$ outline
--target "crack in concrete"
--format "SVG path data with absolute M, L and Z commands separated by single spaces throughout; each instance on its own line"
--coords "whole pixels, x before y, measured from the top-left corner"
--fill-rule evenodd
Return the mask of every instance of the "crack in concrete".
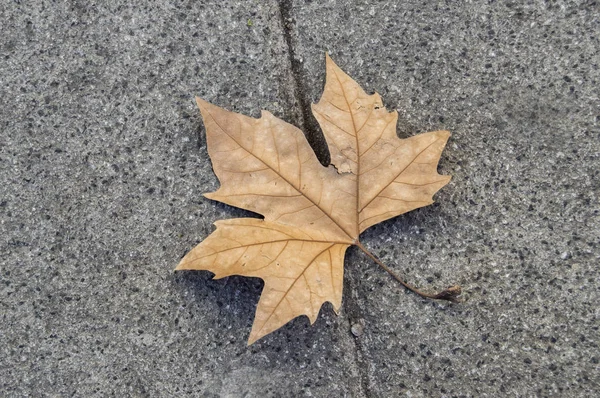
M 294 96 L 301 111 L 300 127 L 305 134 L 309 143 L 315 152 L 318 159 L 325 166 L 330 165 L 330 155 L 324 137 L 316 120 L 312 114 L 311 101 L 302 83 L 302 64 L 296 55 L 294 39 L 292 33 L 293 29 L 292 6 L 291 1 L 287 1 L 283 0 L 278 2 L 279 14 L 283 31 L 284 39 L 286 44 L 291 71 L 291 79 L 293 80 L 294 92 Z
M 294 39 L 292 34 L 293 28 L 292 7 L 291 1 L 278 1 L 279 15 L 287 50 L 290 67 L 290 77 L 293 81 L 293 97 L 301 110 L 298 122 L 299 126 L 304 132 L 309 143 L 315 152 L 320 162 L 325 166 L 330 165 L 330 154 L 323 135 L 317 122 L 312 114 L 311 101 L 302 83 L 302 67 L 301 62 L 296 56 Z M 365 358 L 364 349 L 360 341 L 360 337 L 355 337 L 351 331 L 352 325 L 362 319 L 362 311 L 353 295 L 356 289 L 355 282 L 348 277 L 348 293 L 346 297 L 344 307 L 348 317 L 347 333 L 354 344 L 354 359 L 360 379 L 360 385 L 364 396 L 368 398 L 373 396 L 369 386 L 368 362 Z
M 362 310 L 355 296 L 357 291 L 357 287 L 352 277 L 348 274 L 347 282 L 348 292 L 345 298 L 344 308 L 347 314 L 348 324 L 347 330 L 355 345 L 355 361 L 359 370 L 359 374 L 361 381 L 361 386 L 364 393 L 364 396 L 368 398 L 374 396 L 370 388 L 368 369 L 369 364 L 365 357 L 365 350 L 361 342 L 361 336 L 354 336 L 352 332 L 352 327 L 354 323 L 360 323 L 363 318 L 362 314 Z

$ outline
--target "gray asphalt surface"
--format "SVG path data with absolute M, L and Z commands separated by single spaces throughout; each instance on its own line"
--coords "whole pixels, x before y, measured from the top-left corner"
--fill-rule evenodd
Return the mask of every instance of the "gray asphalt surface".
M 0 2 L 0 395 L 7 396 L 398 397 L 592 397 L 600 394 L 598 340 L 599 316 L 600 172 L 600 7 L 594 2 L 475 2 L 465 3 L 419 2 L 161 1 L 132 2 L 112 0 L 103 2 Z M 256 117 L 262 108 L 303 129 L 323 162 L 329 156 L 309 106 L 320 97 L 325 77 L 325 51 L 369 92 L 379 91 L 387 108 L 399 110 L 399 137 L 442 128 L 453 133 L 438 170 L 454 179 L 436 195 L 436 204 L 379 224 L 361 235 L 362 242 L 384 261 L 420 288 L 441 289 L 457 282 L 465 289 L 464 303 L 456 305 L 423 300 L 407 292 L 356 249 L 347 251 L 343 308 L 338 317 L 327 304 L 313 327 L 302 316 L 250 347 L 245 346 L 262 285 L 260 280 L 234 277 L 213 281 L 209 272 L 172 272 L 180 258 L 213 230 L 213 221 L 252 214 L 201 197 L 218 186 L 206 150 L 203 125 L 193 100 L 194 94 L 225 108 Z

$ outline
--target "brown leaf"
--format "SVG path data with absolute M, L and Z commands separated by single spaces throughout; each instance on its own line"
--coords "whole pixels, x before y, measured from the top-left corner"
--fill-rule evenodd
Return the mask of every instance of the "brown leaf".
M 432 195 L 451 180 L 449 176 L 439 175 L 436 170 L 441 153 L 450 135 L 447 131 L 436 131 L 401 140 L 396 135 L 397 112 L 386 111 L 378 94 L 368 95 L 327 56 L 327 77 L 323 95 L 319 103 L 313 105 L 313 112 L 321 126 L 330 149 L 332 166 L 322 166 L 299 129 L 264 111 L 259 120 L 228 111 L 196 98 L 205 123 L 208 151 L 222 187 L 205 197 L 262 214 L 264 219 L 235 219 L 216 222 L 217 230 L 185 256 L 177 270 L 210 270 L 218 278 L 234 275 L 262 278 L 265 283 L 249 340 L 249 344 L 282 326 L 297 316 L 307 315 L 313 324 L 322 304 L 329 300 L 337 312 L 341 304 L 344 254 L 348 246 L 359 243 L 359 234 L 372 225 L 417 208 L 433 203 Z

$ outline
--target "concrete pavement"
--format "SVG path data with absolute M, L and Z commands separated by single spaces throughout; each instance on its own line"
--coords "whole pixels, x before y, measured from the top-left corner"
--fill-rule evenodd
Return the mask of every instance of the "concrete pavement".
M 0 391 L 3 396 L 158 396 L 251 397 L 258 396 L 371 397 L 592 396 L 599 391 L 598 366 L 599 154 L 599 8 L 592 3 L 521 4 L 382 2 L 220 2 L 126 2 L 115 0 L 100 3 L 3 2 L 0 6 L 0 291 Z M 343 307 L 338 317 L 327 304 L 313 327 L 301 317 L 247 349 L 246 342 L 262 282 L 236 277 L 212 281 L 209 273 L 172 273 L 180 257 L 211 232 L 214 220 L 250 214 L 203 198 L 200 194 L 217 188 L 206 151 L 203 126 L 193 100 L 194 94 L 228 109 L 256 117 L 263 108 L 304 129 L 322 160 L 327 157 L 319 130 L 309 111 L 324 87 L 324 51 L 368 91 L 379 91 L 388 109 L 399 110 L 399 136 L 444 128 L 454 133 L 440 163 L 440 172 L 453 175 L 453 181 L 436 195 L 436 204 L 377 225 L 363 234 L 363 243 L 412 283 L 431 289 L 458 283 L 465 289 L 465 303 L 456 305 L 426 301 L 408 293 L 356 250 L 348 250 Z

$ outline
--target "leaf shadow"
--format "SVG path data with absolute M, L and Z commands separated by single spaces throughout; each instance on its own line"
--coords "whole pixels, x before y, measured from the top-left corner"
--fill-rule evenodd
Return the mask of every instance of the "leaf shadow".
M 248 315 L 251 319 L 254 313 L 254 310 L 263 287 L 263 282 L 258 278 L 254 278 L 239 276 L 231 276 L 218 279 L 213 279 L 213 273 L 209 271 L 177 271 L 174 275 L 174 281 L 181 289 L 182 293 L 192 296 L 192 301 L 196 304 L 206 307 L 206 301 L 211 300 L 216 303 L 223 315 L 230 313 L 242 316 Z
M 210 271 L 178 271 L 173 274 L 172 280 L 181 297 L 182 304 L 192 306 L 187 310 L 193 314 L 199 312 L 205 313 L 203 317 L 196 317 L 198 330 L 206 326 L 206 312 L 211 314 L 210 319 L 221 335 L 213 336 L 217 345 L 226 342 L 233 343 L 241 349 L 245 349 L 245 343 L 250 333 L 255 312 L 264 284 L 260 278 L 254 278 L 238 276 L 231 276 L 220 279 L 212 279 L 213 275 Z M 335 313 L 331 304 L 326 302 L 322 307 L 316 322 L 312 326 L 306 316 L 298 316 L 277 330 L 260 339 L 247 349 L 253 353 L 260 352 L 276 362 L 285 361 L 292 369 L 303 358 L 287 358 L 289 351 L 298 352 L 321 345 L 327 347 L 336 342 L 340 331 L 344 324 Z M 233 341 L 231 337 L 232 331 L 235 336 Z
M 227 341 L 232 330 L 236 331 L 233 340 L 228 342 L 243 346 L 248 336 L 256 308 L 264 283 L 258 278 L 252 278 L 237 276 L 232 276 L 219 279 L 213 279 L 213 274 L 208 271 L 178 271 L 173 273 L 172 280 L 176 290 L 181 297 L 180 302 L 182 306 L 187 307 L 186 311 L 195 319 L 195 327 L 200 331 L 204 329 L 210 329 L 214 326 L 220 335 L 214 337 L 214 341 L 219 344 Z

